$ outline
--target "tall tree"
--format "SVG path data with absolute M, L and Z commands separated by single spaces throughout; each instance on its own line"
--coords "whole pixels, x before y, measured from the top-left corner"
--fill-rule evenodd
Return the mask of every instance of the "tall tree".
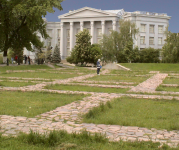
M 46 32 L 46 26 L 45 22 L 42 17 L 42 16 L 46 16 L 47 12 L 52 13 L 54 12 L 53 8 L 57 8 L 62 11 L 61 2 L 64 0 L 0 0 L 0 32 L 1 30 L 0 39 L 0 51 L 4 53 L 4 56 L 7 56 L 7 53 L 9 48 L 23 50 L 21 49 L 26 48 L 31 51 L 33 50 L 31 46 L 33 45 L 37 47 L 41 47 L 43 46 L 42 42 L 38 39 L 37 34 L 37 32 L 41 34 L 43 38 L 47 38 L 49 36 Z
M 133 40 L 135 39 L 138 32 L 138 30 L 135 23 L 133 23 L 130 21 L 120 20 L 119 22 L 120 28 L 120 32 L 114 31 L 113 31 L 108 35 L 103 35 L 103 40 L 102 38 L 101 46 L 102 50 L 103 58 L 105 61 L 111 61 L 126 62 L 130 59 L 129 58 L 128 56 L 127 58 L 125 53 L 126 53 L 130 52 L 132 47 L 130 47 L 130 51 L 129 50 L 129 46 L 127 49 L 127 44 L 128 46 L 132 44 L 133 46 Z M 126 52 L 125 50 L 126 47 Z
M 78 62 L 82 64 L 85 62 L 87 63 L 89 62 L 89 58 L 91 47 L 91 41 L 90 43 L 91 36 L 88 30 L 89 29 L 83 29 L 85 30 L 81 31 L 77 34 L 76 35 L 76 44 L 74 48 L 71 53 L 71 56 L 67 58 L 67 60 L 68 62 L 77 64 Z
M 166 36 L 165 43 L 162 49 L 163 52 L 162 61 L 168 63 L 178 63 L 179 61 L 179 33 L 173 33 L 169 31 L 167 31 L 165 32 Z
M 56 44 L 56 48 L 55 46 L 54 52 L 52 56 L 52 62 L 55 63 L 60 63 L 61 61 L 60 50 Z

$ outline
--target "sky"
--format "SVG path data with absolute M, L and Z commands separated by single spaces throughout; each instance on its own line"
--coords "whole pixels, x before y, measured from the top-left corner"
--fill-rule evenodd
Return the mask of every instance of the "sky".
M 62 12 L 57 9 L 53 9 L 55 10 L 55 12 L 51 14 L 49 13 L 44 17 L 50 22 L 59 22 L 58 16 L 69 12 L 69 10 L 76 10 L 85 7 L 89 7 L 97 9 L 106 10 L 110 10 L 123 9 L 128 12 L 141 11 L 153 12 L 158 13 L 167 13 L 168 16 L 171 16 L 171 19 L 169 21 L 169 31 L 176 33 L 179 33 L 179 0 L 66 0 L 61 3 L 61 4 L 63 8 Z

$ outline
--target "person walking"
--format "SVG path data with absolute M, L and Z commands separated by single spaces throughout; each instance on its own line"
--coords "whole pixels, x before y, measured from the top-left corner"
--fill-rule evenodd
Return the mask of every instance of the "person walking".
M 30 66 L 30 57 L 28 56 L 27 60 L 28 58 L 28 63 Z
M 97 75 L 101 75 L 98 73 L 100 73 L 100 69 L 101 67 L 100 63 L 100 59 L 98 59 L 97 64 Z
M 26 55 L 24 56 L 25 64 L 27 63 L 27 56 Z

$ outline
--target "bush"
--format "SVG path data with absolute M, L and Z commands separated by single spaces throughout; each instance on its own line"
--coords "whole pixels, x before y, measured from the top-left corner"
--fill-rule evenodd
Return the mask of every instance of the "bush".
M 140 58 L 140 63 L 156 63 L 160 62 L 159 57 L 159 49 L 149 48 L 145 48 L 147 49 L 144 49 L 139 52 Z

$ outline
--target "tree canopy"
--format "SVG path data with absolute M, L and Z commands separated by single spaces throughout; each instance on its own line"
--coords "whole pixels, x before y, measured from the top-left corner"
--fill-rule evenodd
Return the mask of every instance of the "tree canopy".
M 163 47 L 162 50 L 163 50 L 163 54 L 162 61 L 168 63 L 178 63 L 179 61 L 179 33 L 173 33 L 169 31 L 166 31 L 166 37 L 165 42 L 166 42 Z
M 103 38 L 101 42 L 101 47 L 104 61 L 114 61 L 123 62 L 132 61 L 129 59 L 132 59 L 132 55 L 129 54 L 134 50 L 133 49 L 133 41 L 138 32 L 138 29 L 136 28 L 136 24 L 131 22 L 131 21 L 120 20 L 119 22 L 120 28 L 120 32 L 114 31 L 113 31 L 108 35 L 103 35 Z M 129 55 L 129 58 L 128 56 Z
M 52 13 L 54 12 L 53 8 L 58 8 L 56 9 L 62 10 L 61 2 L 64 0 L 1 0 L 0 3 L 0 32 L 1 30 L 0 39 L 0 52 L 4 52 L 4 56 L 7 56 L 7 52 L 9 48 L 23 50 L 21 49 L 26 48 L 31 51 L 32 51 L 32 47 L 31 46 L 33 45 L 37 47 L 42 47 L 43 43 L 38 39 L 37 33 L 41 33 L 42 37 L 46 38 L 49 36 L 46 32 L 46 24 L 42 17 L 42 16 L 46 17 L 44 16 L 48 13 L 46 12 Z
M 98 59 L 102 57 L 100 46 L 97 44 L 95 44 L 91 45 L 90 38 L 91 40 L 91 36 L 88 30 L 89 29 L 84 29 L 84 30 L 79 32 L 76 36 L 76 44 L 74 48 L 71 53 L 71 56 L 67 57 L 67 59 L 66 59 L 68 62 L 77 64 L 79 63 L 83 64 L 84 63 L 92 63 L 96 64 L 97 60 Z

